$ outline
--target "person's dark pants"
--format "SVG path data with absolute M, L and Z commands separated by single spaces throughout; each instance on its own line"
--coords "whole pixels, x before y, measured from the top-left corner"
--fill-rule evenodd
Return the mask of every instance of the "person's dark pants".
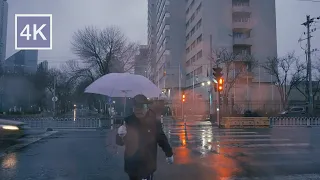
M 153 174 L 150 175 L 144 178 L 133 176 L 129 176 L 130 180 L 153 180 Z

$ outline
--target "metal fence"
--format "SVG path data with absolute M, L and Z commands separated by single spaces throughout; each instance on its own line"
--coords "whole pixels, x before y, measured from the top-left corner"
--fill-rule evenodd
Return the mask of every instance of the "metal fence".
M 75 119 L 71 118 L 53 118 L 47 117 L 49 118 L 16 118 L 12 120 L 20 121 L 26 123 L 32 128 L 51 128 L 56 129 L 73 128 L 80 129 L 97 128 L 101 127 L 101 123 L 100 118 L 79 118 Z
M 270 117 L 269 119 L 270 123 L 270 127 L 320 127 L 320 117 Z

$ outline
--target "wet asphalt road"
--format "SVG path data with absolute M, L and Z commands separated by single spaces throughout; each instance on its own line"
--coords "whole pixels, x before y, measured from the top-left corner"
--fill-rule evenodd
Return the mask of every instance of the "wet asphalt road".
M 181 123 L 165 120 L 164 129 L 175 151 L 175 165 L 166 165 L 163 153 L 159 150 L 158 170 L 155 175 L 156 179 L 177 179 L 192 180 L 197 179 L 212 180 L 224 177 L 228 179 L 243 177 L 250 179 L 254 177 L 265 177 L 265 179 L 277 179 L 281 180 L 290 179 L 302 180 L 307 178 L 314 179 L 320 179 L 320 157 L 320 128 L 282 128 L 250 130 L 238 129 L 228 130 L 215 128 L 205 123 L 195 123 L 185 126 Z M 115 146 L 114 131 L 62 131 L 36 142 L 17 152 L 9 154 L 0 159 L 0 179 L 11 180 L 123 180 L 127 179 L 122 167 L 122 156 L 123 148 Z

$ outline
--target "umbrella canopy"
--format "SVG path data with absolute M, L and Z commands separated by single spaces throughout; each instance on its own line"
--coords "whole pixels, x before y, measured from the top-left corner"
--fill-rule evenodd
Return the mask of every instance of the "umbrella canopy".
M 112 97 L 134 97 L 135 95 L 142 94 L 149 98 L 158 97 L 162 94 L 161 90 L 157 86 L 144 76 L 131 74 L 127 73 L 112 73 L 105 75 L 98 79 L 88 86 L 85 90 L 86 93 L 91 93 L 105 95 Z

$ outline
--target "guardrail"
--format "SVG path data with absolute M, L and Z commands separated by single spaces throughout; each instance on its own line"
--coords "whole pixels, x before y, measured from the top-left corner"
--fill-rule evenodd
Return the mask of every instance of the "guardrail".
M 222 128 L 268 128 L 270 127 L 269 118 L 267 117 L 223 117 L 221 121 L 220 126 Z
M 270 127 L 320 127 L 320 117 L 270 117 L 269 119 L 270 123 Z
M 73 128 L 78 129 L 93 128 L 97 128 L 101 127 L 101 123 L 100 118 L 79 118 L 75 119 L 71 118 L 16 118 L 12 120 L 14 120 L 24 122 L 28 124 L 31 128 L 47 128 L 60 129 Z

